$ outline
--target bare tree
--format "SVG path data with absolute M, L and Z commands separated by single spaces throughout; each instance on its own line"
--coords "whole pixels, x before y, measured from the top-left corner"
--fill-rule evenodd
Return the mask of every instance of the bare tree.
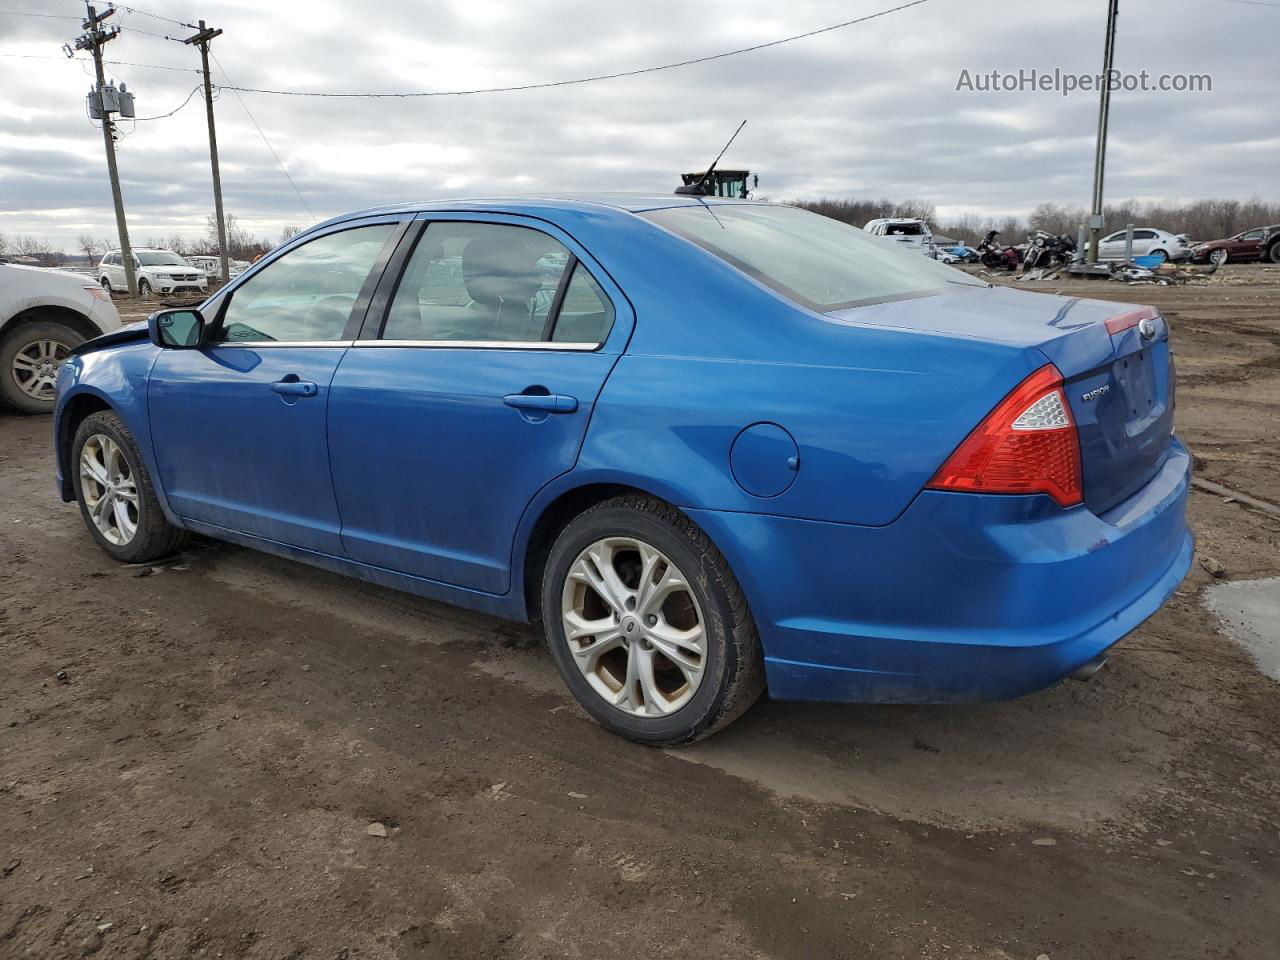
M 290 224 L 283 227 L 280 234 L 279 243 L 283 244 L 287 242 L 302 231 L 299 226 Z

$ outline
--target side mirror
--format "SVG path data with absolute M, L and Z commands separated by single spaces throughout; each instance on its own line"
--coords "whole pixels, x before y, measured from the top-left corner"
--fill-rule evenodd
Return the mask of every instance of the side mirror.
M 168 348 L 193 348 L 201 346 L 205 323 L 203 316 L 198 310 L 186 308 L 161 310 L 148 317 L 148 329 L 151 342 L 157 346 Z

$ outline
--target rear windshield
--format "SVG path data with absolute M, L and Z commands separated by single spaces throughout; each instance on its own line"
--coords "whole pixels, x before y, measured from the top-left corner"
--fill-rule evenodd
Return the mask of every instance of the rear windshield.
M 923 296 L 960 286 L 986 287 L 985 283 L 913 251 L 898 250 L 893 242 L 850 225 L 797 208 L 778 205 L 701 204 L 650 211 L 641 215 L 700 246 L 793 301 L 821 313 L 869 303 Z

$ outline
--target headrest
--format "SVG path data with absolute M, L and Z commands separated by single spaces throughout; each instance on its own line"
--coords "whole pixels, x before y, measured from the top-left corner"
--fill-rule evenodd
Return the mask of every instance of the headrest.
M 526 303 L 543 284 L 537 266 L 540 253 L 520 242 L 513 243 L 509 237 L 478 237 L 471 240 L 463 250 L 462 259 L 463 279 L 470 297 L 477 302 L 490 305 L 502 303 Z

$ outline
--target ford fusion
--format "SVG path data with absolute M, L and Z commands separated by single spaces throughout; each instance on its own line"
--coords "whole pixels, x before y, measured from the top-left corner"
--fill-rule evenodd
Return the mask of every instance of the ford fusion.
M 147 323 L 80 344 L 60 370 L 55 431 L 60 496 L 78 502 L 90 535 L 116 560 L 143 563 L 176 551 L 190 533 L 213 537 L 513 620 L 540 621 L 562 678 L 583 707 L 608 729 L 649 745 L 694 741 L 731 722 L 759 697 L 875 702 L 943 702 L 1015 697 L 1097 669 L 1111 646 L 1157 610 L 1188 570 L 1193 549 L 1185 518 L 1190 456 L 1173 435 L 1174 379 L 1167 323 L 1156 310 L 993 287 L 843 224 L 788 206 L 711 198 L 601 196 L 414 204 L 341 216 L 294 237 L 195 309 L 160 310 Z

